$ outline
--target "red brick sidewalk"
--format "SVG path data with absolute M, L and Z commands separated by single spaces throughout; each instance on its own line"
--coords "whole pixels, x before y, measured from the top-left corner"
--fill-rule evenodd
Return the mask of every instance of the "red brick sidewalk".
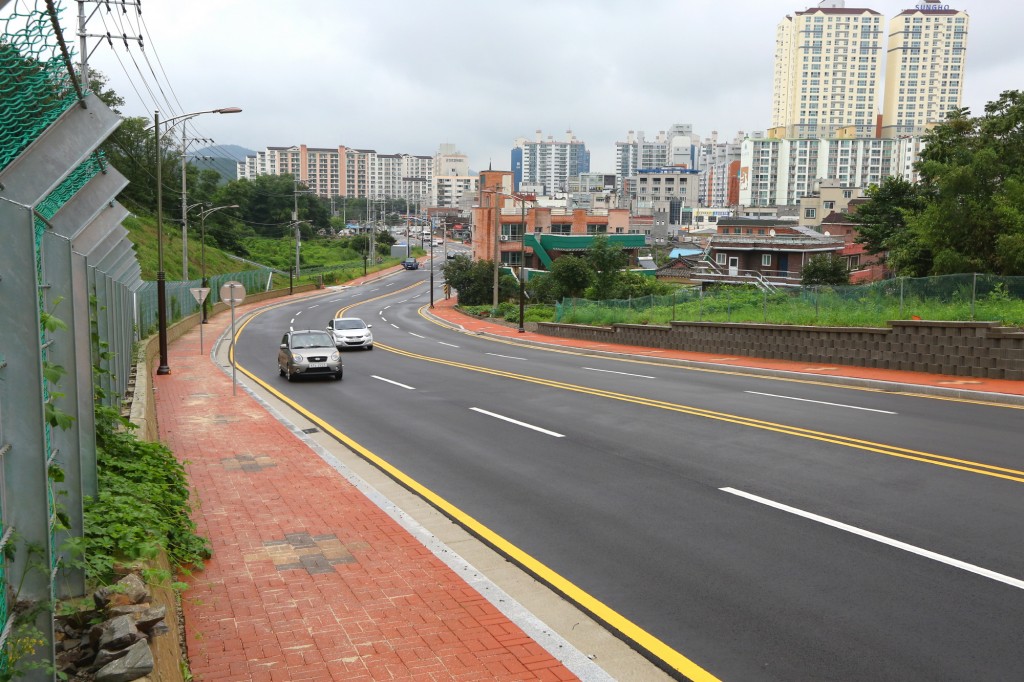
M 207 353 L 200 356 L 198 327 L 171 345 L 169 359 L 172 374 L 154 377 L 160 437 L 186 464 L 198 500 L 197 521 L 200 533 L 211 539 L 213 556 L 204 569 L 191 577 L 183 601 L 189 662 L 196 681 L 393 680 L 569 680 L 575 676 L 322 459 L 241 388 L 233 396 L 231 381 L 209 358 L 209 346 L 230 320 L 221 314 L 203 328 Z

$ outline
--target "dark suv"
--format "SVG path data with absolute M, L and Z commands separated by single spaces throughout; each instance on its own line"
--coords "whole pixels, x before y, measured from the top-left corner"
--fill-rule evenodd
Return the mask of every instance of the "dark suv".
M 418 269 L 419 265 L 418 261 L 414 258 L 409 257 L 403 261 L 403 267 L 408 270 L 413 270 Z

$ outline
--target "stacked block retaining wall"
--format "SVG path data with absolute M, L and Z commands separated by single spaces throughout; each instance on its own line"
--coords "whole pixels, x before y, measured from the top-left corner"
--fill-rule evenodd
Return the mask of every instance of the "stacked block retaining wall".
M 609 328 L 555 323 L 537 323 L 537 333 L 563 338 L 666 349 L 787 360 L 810 363 L 835 364 L 997 379 L 1024 380 L 1024 329 L 1000 326 L 993 322 L 914 321 L 892 321 L 889 328 L 818 327 L 741 323 L 673 322 L 667 326 L 616 324 Z

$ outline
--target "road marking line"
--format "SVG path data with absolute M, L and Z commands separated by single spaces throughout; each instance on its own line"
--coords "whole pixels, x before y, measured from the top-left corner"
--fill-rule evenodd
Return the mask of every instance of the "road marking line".
M 395 323 L 390 323 L 393 328 L 399 329 L 398 325 L 394 324 Z
M 482 408 L 472 407 L 471 410 L 511 423 L 559 438 L 566 437 L 562 434 L 539 427 L 498 414 L 481 409 Z
M 494 356 L 508 359 L 521 360 L 525 361 L 525 358 L 510 356 L 493 353 L 485 353 L 488 355 Z
M 445 342 L 438 342 L 439 344 L 444 345 L 455 348 L 460 348 L 457 345 Z
M 410 335 L 412 335 L 422 339 L 426 337 L 423 336 L 415 333 L 410 332 Z
M 295 318 L 292 318 L 289 323 L 290 324 L 294 324 L 295 322 Z
M 314 308 L 319 307 L 319 304 L 314 304 L 310 306 L 310 309 Z
M 820 523 L 884 544 L 997 581 L 1019 589 L 1024 589 L 1024 581 L 1002 574 L 984 568 L 869 531 L 822 516 L 735 489 L 726 487 L 719 490 Z
M 383 310 L 386 310 L 390 308 L 392 306 L 388 305 L 383 308 Z
M 373 289 L 371 289 L 370 292 L 378 291 L 381 288 L 379 287 Z
M 764 396 L 819 404 L 846 408 L 880 413 L 894 415 L 898 414 L 897 412 L 849 405 L 829 402 L 806 399 L 795 397 L 766 393 L 751 391 L 745 391 L 745 393 Z
M 379 343 L 378 347 L 396 354 L 425 361 L 554 388 L 616 400 L 720 421 L 852 448 L 893 457 L 1024 483 L 1024 471 L 970 460 L 878 443 L 872 441 L 726 413 L 675 403 L 561 382 L 518 373 L 415 353 Z
M 302 314 L 302 311 L 300 310 L 295 313 L 296 315 L 297 316 Z
M 398 382 L 375 375 L 371 375 L 372 378 L 388 383 L 410 390 L 415 390 L 415 388 Z
M 583 367 L 582 369 L 586 370 L 623 375 L 642 378 L 655 379 L 656 377 L 646 375 L 642 375 L 623 372 L 587 367 Z

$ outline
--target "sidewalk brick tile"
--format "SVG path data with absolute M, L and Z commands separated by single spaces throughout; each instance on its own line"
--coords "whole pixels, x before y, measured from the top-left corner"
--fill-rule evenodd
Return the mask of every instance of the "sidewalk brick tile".
M 185 464 L 193 487 L 198 531 L 210 539 L 213 555 L 203 570 L 194 572 L 182 601 L 189 658 L 194 679 L 204 682 L 245 681 L 506 680 L 575 679 L 552 655 L 509 645 L 527 637 L 425 547 L 339 475 L 241 389 L 233 396 L 230 379 L 198 352 L 198 329 L 173 342 L 169 359 L 172 374 L 153 377 L 160 437 Z M 224 328 L 216 317 L 203 331 L 208 337 Z

